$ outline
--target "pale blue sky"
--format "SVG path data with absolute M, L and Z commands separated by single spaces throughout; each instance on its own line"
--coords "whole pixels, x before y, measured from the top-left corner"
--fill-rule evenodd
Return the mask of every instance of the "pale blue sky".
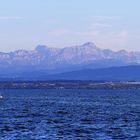
M 140 0 L 21 0 L 0 0 L 0 51 L 11 51 L 17 49 L 33 49 L 39 44 L 45 44 L 51 47 L 62 47 L 74 45 L 79 44 L 83 44 L 84 42 L 91 41 L 101 48 L 110 48 L 114 50 L 124 49 L 131 50 L 140 50 Z

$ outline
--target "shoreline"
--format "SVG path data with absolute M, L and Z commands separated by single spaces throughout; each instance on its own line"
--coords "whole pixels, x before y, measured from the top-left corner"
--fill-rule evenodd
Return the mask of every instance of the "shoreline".
M 74 81 L 70 80 L 72 81 L 0 81 L 0 89 L 140 89 L 140 82 L 134 81 Z

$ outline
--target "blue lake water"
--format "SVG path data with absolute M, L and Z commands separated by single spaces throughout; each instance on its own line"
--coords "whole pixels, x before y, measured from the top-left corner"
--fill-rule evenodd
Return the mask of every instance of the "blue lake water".
M 63 89 L 57 90 L 33 89 L 20 89 L 18 90 L 0 90 L 0 92 L 4 97 L 4 99 L 0 99 L 0 140 L 44 140 L 48 139 L 51 140 L 55 139 L 66 140 L 88 140 L 92 139 L 99 140 L 140 140 L 140 90 L 85 90 L 71 89 L 67 90 Z

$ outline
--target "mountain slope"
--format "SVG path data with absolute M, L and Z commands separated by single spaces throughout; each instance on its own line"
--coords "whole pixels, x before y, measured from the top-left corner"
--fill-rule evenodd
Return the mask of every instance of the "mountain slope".
M 47 79 L 56 80 L 138 80 L 139 82 L 140 78 L 140 66 L 125 66 L 121 67 L 115 67 L 99 69 L 87 69 L 76 71 L 69 72 L 53 75 L 46 77 Z
M 86 69 L 75 71 L 67 72 L 56 74 L 48 74 L 48 72 L 47 71 L 43 71 L 39 70 L 30 71 L 26 70 L 23 74 L 21 71 L 18 71 L 15 73 L 6 74 L 5 76 L 3 75 L 0 76 L 0 80 L 2 81 L 9 80 L 37 80 L 35 81 L 44 80 L 104 80 L 119 81 L 117 80 L 123 81 L 121 80 L 128 81 L 140 81 L 140 66 L 123 66 L 119 67 L 115 67 L 96 69 Z

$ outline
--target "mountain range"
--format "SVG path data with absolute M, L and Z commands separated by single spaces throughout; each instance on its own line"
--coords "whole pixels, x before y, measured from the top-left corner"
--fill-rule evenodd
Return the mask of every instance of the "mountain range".
M 140 52 L 130 52 L 123 50 L 118 51 L 114 51 L 109 49 L 102 49 L 98 48 L 95 44 L 91 42 L 87 42 L 82 45 L 68 47 L 62 48 L 51 48 L 44 45 L 41 45 L 37 46 L 34 50 L 18 50 L 11 52 L 8 53 L 0 52 L 0 79 L 38 79 L 58 79 L 77 79 L 90 80 L 97 79 L 102 80 L 109 79 L 107 76 L 110 72 L 110 74 L 116 71 L 116 72 L 125 68 L 121 68 L 123 67 L 129 67 L 127 68 L 133 67 L 133 69 L 137 69 L 139 67 L 140 61 Z M 108 72 L 105 75 L 105 77 L 101 76 L 104 71 Z M 114 78 L 115 74 L 111 76 L 110 75 L 110 79 L 116 79 Z M 88 75 L 86 78 L 82 78 L 83 75 L 87 75 L 85 74 L 88 73 Z M 133 74 L 133 71 L 128 74 Z M 99 78 L 98 74 L 99 76 L 100 74 L 101 78 Z M 72 75 L 75 75 L 74 78 Z M 78 77 L 76 78 L 76 74 Z M 71 78 L 70 77 L 69 75 L 71 75 Z

